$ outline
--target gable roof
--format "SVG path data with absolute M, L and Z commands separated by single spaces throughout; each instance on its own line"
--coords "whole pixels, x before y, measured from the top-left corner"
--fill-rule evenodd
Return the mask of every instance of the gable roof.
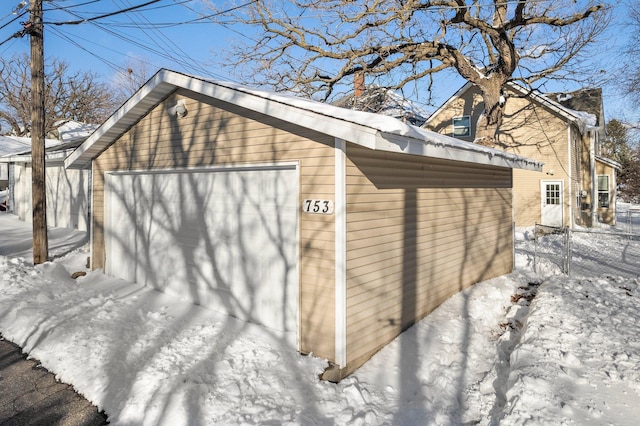
M 65 159 L 65 168 L 83 168 L 99 155 L 164 99 L 177 89 L 182 88 L 287 122 L 307 128 L 372 149 L 504 167 L 541 171 L 542 163 L 516 155 L 466 142 L 406 124 L 395 118 L 372 113 L 350 110 L 319 102 L 251 88 L 233 83 L 216 81 L 161 69 L 72 153 Z
M 595 98 L 592 97 L 592 101 L 589 105 L 589 110 L 581 110 L 571 108 L 557 101 L 552 99 L 553 96 L 557 99 L 559 94 L 543 94 L 523 87 L 513 82 L 508 82 L 507 87 L 522 96 L 527 97 L 536 102 L 547 107 L 563 118 L 575 124 L 583 134 L 588 130 L 600 126 L 599 120 L 601 108 L 597 114 L 591 111 L 596 108 L 591 105 Z M 438 108 L 427 120 L 428 123 L 451 104 L 456 99 L 463 95 L 467 91 L 473 87 L 472 83 L 468 82 Z M 576 107 L 582 107 L 586 105 L 586 103 L 571 103 Z M 559 99 L 571 99 L 567 96 L 563 97 Z M 600 103 L 602 99 L 600 95 Z
M 587 88 L 571 92 L 547 93 L 545 96 L 556 101 L 563 106 L 571 110 L 578 111 L 582 111 L 595 116 L 596 120 L 595 126 L 601 126 L 603 119 L 602 88 L 586 89 Z
M 621 170 L 623 166 L 619 163 L 611 159 L 596 154 L 595 156 L 595 160 L 607 165 L 617 170 Z

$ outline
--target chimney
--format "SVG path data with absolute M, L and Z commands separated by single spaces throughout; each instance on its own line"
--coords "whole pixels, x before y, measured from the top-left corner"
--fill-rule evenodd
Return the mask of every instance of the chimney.
M 354 74 L 354 96 L 356 97 L 360 97 L 364 94 L 365 90 L 364 72 L 360 71 Z

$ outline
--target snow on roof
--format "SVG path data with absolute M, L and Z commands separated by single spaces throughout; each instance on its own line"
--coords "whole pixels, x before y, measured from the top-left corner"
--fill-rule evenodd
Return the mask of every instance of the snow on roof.
M 560 101 L 568 101 L 574 97 L 570 94 L 544 94 L 537 91 L 532 91 L 513 82 L 506 83 L 509 88 L 524 96 L 527 96 L 548 107 L 564 117 L 574 122 L 579 127 L 581 134 L 590 128 L 596 127 L 598 124 L 597 116 L 588 112 L 571 109 L 561 104 Z M 430 116 L 427 123 L 437 116 L 439 112 L 443 110 L 456 98 L 460 97 L 464 92 L 473 87 L 473 83 L 467 83 L 453 95 Z M 558 101 L 552 99 L 550 95 L 555 96 Z
M 58 127 L 58 131 L 61 140 L 65 143 L 71 142 L 79 140 L 85 139 L 91 135 L 100 125 L 94 124 L 90 124 L 73 121 L 69 121 Z
M 596 127 L 597 125 L 597 117 L 593 114 L 583 111 L 579 111 L 573 110 L 566 108 L 569 113 L 575 116 L 585 124 L 590 127 Z
M 554 94 L 546 94 L 535 91 L 530 91 L 512 82 L 509 84 L 513 89 L 522 93 L 525 91 L 532 97 L 548 107 L 555 110 L 567 118 L 571 119 L 579 128 L 580 132 L 584 134 L 587 130 L 598 126 L 598 117 L 594 114 L 589 112 L 572 109 L 562 104 L 561 102 L 566 102 L 571 100 L 575 97 L 570 93 Z M 556 97 L 557 101 L 551 98 Z
M 31 138 L 27 137 L 5 136 L 0 136 L 0 157 L 5 157 L 27 153 L 31 152 L 32 143 Z M 45 148 L 49 148 L 61 144 L 61 141 L 50 139 L 45 139 Z
M 239 84 L 201 78 L 162 69 L 152 78 L 66 159 L 65 167 L 82 168 L 98 155 L 132 126 L 144 115 L 177 88 L 183 88 L 288 122 L 295 124 L 372 149 L 504 167 L 541 170 L 542 163 L 516 155 L 459 140 L 407 124 L 393 117 L 347 109 L 307 99 L 247 87 Z
M 398 118 L 407 123 L 419 126 L 425 122 L 430 113 L 425 109 L 393 90 L 375 85 L 372 85 L 367 87 L 361 95 L 357 96 L 353 92 L 331 104 L 334 105 L 355 110 L 371 112 Z

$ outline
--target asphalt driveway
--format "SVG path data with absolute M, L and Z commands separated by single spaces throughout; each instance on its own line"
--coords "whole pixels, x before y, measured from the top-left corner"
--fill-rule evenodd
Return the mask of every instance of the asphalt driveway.
M 20 347 L 6 340 L 0 334 L 0 426 L 14 425 L 18 426 L 39 425 L 71 425 L 76 426 L 108 424 L 107 417 L 88 401 L 74 391 L 72 387 L 56 380 L 55 376 L 42 367 L 37 360 L 27 360 Z M 10 221 L 10 231 L 4 232 L 0 241 L 0 255 L 12 257 L 23 257 L 30 260 L 32 243 L 32 225 L 18 220 L 16 216 L 2 212 L 3 219 Z M 86 233 L 73 230 L 51 228 L 49 231 L 50 253 L 53 257 L 78 247 L 86 240 Z
M 54 375 L 41 367 L 37 360 L 27 360 L 20 347 L 6 340 L 0 336 L 0 425 L 75 425 L 103 425 L 108 424 L 107 417 L 88 401 L 76 393 L 71 386 L 57 381 Z

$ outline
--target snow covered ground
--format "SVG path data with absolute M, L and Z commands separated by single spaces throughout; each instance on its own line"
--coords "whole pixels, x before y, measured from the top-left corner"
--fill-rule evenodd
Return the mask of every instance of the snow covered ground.
M 290 349 L 291 335 L 280 335 L 142 287 L 95 272 L 77 280 L 70 279 L 69 272 L 86 271 L 86 236 L 73 230 L 54 230 L 51 239 L 55 261 L 34 268 L 31 264 L 28 236 L 31 228 L 10 214 L 0 213 L 0 334 L 18 345 L 106 412 L 112 424 L 185 425 L 213 424 L 393 425 L 524 424 L 637 425 L 640 413 L 640 239 L 592 234 L 575 234 L 573 276 L 559 275 L 558 236 L 543 237 L 535 251 L 530 229 L 517 232 L 517 272 L 478 284 L 452 298 L 377 354 L 371 361 L 337 385 L 317 380 L 326 365 L 325 360 L 294 354 Z M 539 260 L 533 273 L 533 251 Z

